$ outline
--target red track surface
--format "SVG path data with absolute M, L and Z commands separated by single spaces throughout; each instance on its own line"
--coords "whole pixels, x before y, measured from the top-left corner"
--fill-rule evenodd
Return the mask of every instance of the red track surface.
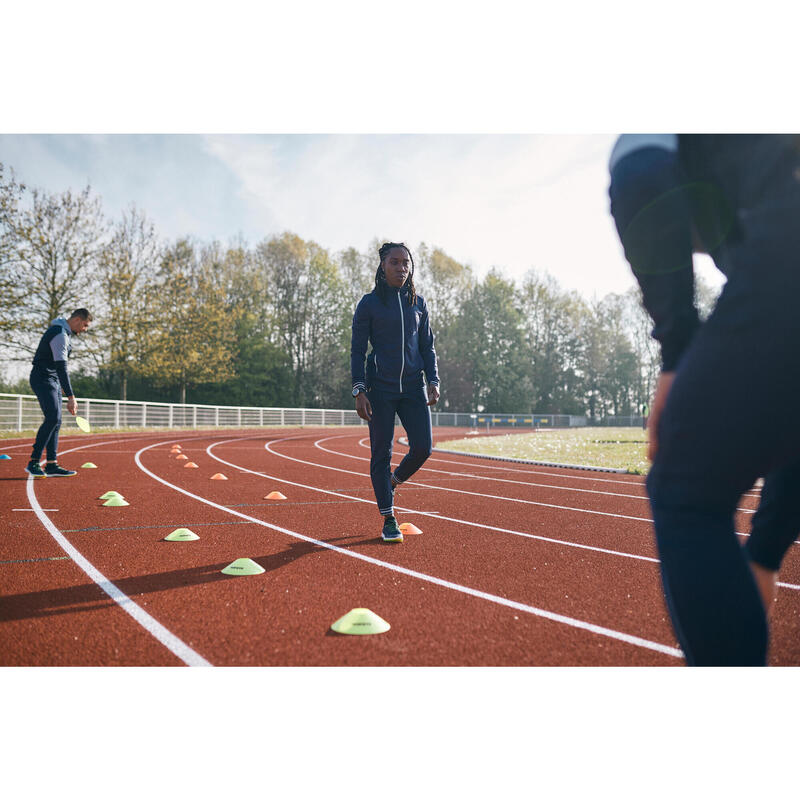
M 218 665 L 682 665 L 663 602 L 647 503 L 640 477 L 520 465 L 436 453 L 396 495 L 399 522 L 411 521 L 424 532 L 398 545 L 384 544 L 369 477 L 366 428 L 344 428 L 63 436 L 61 464 L 74 467 L 91 460 L 99 469 L 81 470 L 75 478 L 28 481 L 23 471 L 30 441 L 0 441 L 11 461 L 0 461 L 2 535 L 0 539 L 0 663 L 4 665 L 167 665 L 205 662 Z M 772 620 L 771 664 L 800 666 L 800 559 L 795 546 L 786 558 Z M 391 631 L 375 636 L 342 636 L 329 631 L 331 623 L 354 607 L 367 607 L 391 623 Z M 127 598 L 117 604 L 58 544 L 58 533 Z M 251 558 L 267 570 L 261 575 L 229 578 L 219 570 L 242 556 Z M 128 507 L 103 507 L 97 497 L 112 488 L 126 496 Z M 188 527 L 201 537 L 195 542 L 162 541 L 176 527 Z M 175 441 L 200 469 L 185 469 L 168 451 Z M 30 510 L 29 489 L 54 527 L 50 529 Z M 147 614 L 146 628 L 123 609 L 135 606 Z M 749 531 L 750 513 L 737 517 L 737 531 Z M 448 439 L 465 432 L 439 428 L 434 438 Z M 263 499 L 273 489 L 287 495 L 284 502 Z M 755 508 L 757 495 L 743 497 L 741 508 Z M 220 471 L 229 481 L 209 480 Z

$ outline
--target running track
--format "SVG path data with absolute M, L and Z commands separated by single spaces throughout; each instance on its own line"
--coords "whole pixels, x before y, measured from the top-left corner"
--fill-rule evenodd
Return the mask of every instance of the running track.
M 663 603 L 648 508 L 641 477 L 513 464 L 437 453 L 396 495 L 399 522 L 412 522 L 424 532 L 398 545 L 384 544 L 367 470 L 369 453 L 366 428 L 324 428 L 110 434 L 62 437 L 61 464 L 76 466 L 90 460 L 99 466 L 70 479 L 33 481 L 23 474 L 30 441 L 0 441 L 11 461 L 0 461 L 2 533 L 0 537 L 0 665 L 665 665 L 683 664 Z M 771 665 L 800 665 L 800 548 L 794 546 L 786 558 L 772 620 Z M 392 624 L 391 630 L 379 636 L 340 636 L 328 630 L 332 622 L 354 607 L 368 607 Z M 258 576 L 228 577 L 219 570 L 240 556 L 251 558 L 267 570 Z M 736 529 L 745 537 L 758 496 L 751 492 L 741 500 Z M 188 527 L 201 537 L 197 542 L 172 543 L 161 540 L 176 527 Z M 111 488 L 124 494 L 129 507 L 106 508 L 95 498 Z M 175 441 L 200 469 L 187 469 L 168 452 Z M 436 429 L 435 440 L 454 438 L 466 430 Z M 288 496 L 284 502 L 264 499 L 274 489 Z M 395 444 L 396 464 L 406 447 Z M 230 480 L 210 481 L 216 471 Z

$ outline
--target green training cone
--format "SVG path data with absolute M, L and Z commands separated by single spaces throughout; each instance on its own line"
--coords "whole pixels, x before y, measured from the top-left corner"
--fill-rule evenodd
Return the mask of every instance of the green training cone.
M 344 634 L 357 635 L 379 634 L 388 631 L 391 626 L 378 615 L 366 608 L 355 608 L 337 620 L 331 625 L 331 629 L 338 633 Z
M 113 497 L 123 498 L 123 495 L 113 490 L 111 490 L 98 497 L 98 499 L 106 500 Z
M 265 569 L 251 559 L 247 558 L 239 558 L 221 570 L 222 573 L 230 575 L 252 575 L 264 573 Z
M 97 468 L 97 465 L 91 462 L 86 462 L 80 467 L 83 468 Z
M 200 537 L 189 529 L 185 528 L 178 528 L 164 538 L 165 541 L 189 541 L 198 540 Z
M 105 501 L 102 505 L 104 506 L 113 507 L 128 506 L 130 504 L 120 496 L 118 497 L 111 497 Z

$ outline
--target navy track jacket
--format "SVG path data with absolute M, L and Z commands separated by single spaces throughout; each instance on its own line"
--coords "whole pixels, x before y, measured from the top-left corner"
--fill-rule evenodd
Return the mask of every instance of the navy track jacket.
M 35 368 L 37 368 L 48 377 L 58 377 L 63 393 L 68 397 L 74 395 L 68 375 L 67 362 L 72 350 L 71 341 L 72 331 L 66 319 L 59 318 L 52 321 L 49 328 L 41 338 L 32 362 Z
M 438 385 L 437 361 L 425 298 L 417 295 L 415 305 L 408 305 L 408 287 L 397 289 L 385 286 L 385 304 L 375 290 L 363 296 L 357 305 L 353 319 L 351 346 L 351 368 L 353 388 L 386 390 L 400 392 L 408 391 L 422 386 L 423 371 L 429 385 Z M 373 346 L 367 362 L 367 374 L 365 374 L 365 359 L 368 343 Z

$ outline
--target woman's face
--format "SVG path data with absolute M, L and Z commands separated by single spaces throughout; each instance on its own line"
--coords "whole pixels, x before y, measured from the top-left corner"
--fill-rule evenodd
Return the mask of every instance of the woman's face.
M 396 247 L 390 250 L 384 259 L 383 266 L 386 277 L 387 283 L 394 288 L 399 288 L 403 286 L 410 272 L 410 260 L 407 252 L 404 248 Z

